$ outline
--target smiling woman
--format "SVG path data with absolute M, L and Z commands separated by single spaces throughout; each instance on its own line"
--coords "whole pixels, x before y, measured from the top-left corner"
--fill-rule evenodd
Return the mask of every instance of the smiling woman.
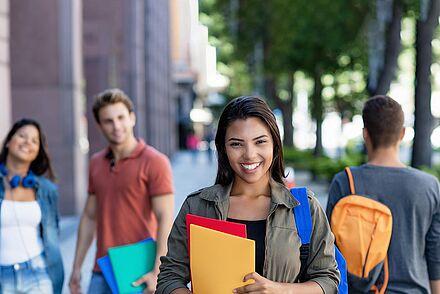
M 281 140 L 275 117 L 265 101 L 258 97 L 247 96 L 234 99 L 225 107 L 219 121 L 215 140 L 218 153 L 218 170 L 215 185 L 193 193 L 186 199 L 176 219 L 168 241 L 169 246 L 167 256 L 160 258 L 162 262 L 158 282 L 157 293 L 190 293 L 187 287 L 190 277 L 190 271 L 185 220 L 187 213 L 218 219 L 246 224 L 247 237 L 255 241 L 255 271 L 243 277 L 244 281 L 252 279 L 255 283 L 230 290 L 235 293 L 336 293 L 339 280 L 339 276 L 334 255 L 334 240 L 325 215 L 312 192 L 308 191 L 308 195 L 313 223 L 313 230 L 309 258 L 305 266 L 304 275 L 300 275 L 301 262 L 299 249 L 301 245 L 293 215 L 293 208 L 299 204 L 291 195 L 289 190 L 283 185 L 284 169 Z
M 58 194 L 56 186 L 51 182 L 54 178 L 50 161 L 47 151 L 46 140 L 38 122 L 28 119 L 23 119 L 16 122 L 9 132 L 4 142 L 0 155 L 0 293 L 61 293 L 64 275 L 62 261 L 58 243 L 58 210 L 57 206 Z

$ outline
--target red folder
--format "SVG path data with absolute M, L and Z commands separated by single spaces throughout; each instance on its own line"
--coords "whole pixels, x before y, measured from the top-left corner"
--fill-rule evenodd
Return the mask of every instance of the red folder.
M 191 214 L 187 214 L 186 217 L 187 239 L 188 245 L 188 257 L 190 254 L 190 224 L 193 224 L 218 231 L 232 235 L 240 237 L 247 238 L 246 228 L 245 224 L 238 223 L 221 220 L 203 217 Z
M 194 224 L 200 226 L 211 229 L 221 232 L 240 237 L 247 238 L 246 228 L 245 224 L 238 223 L 221 220 L 203 217 L 190 214 L 186 214 L 186 222 L 188 245 L 188 254 L 189 256 L 190 242 L 190 224 Z

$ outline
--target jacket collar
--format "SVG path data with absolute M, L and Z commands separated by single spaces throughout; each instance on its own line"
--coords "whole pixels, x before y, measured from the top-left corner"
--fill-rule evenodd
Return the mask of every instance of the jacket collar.
M 285 206 L 288 208 L 292 208 L 300 204 L 294 197 L 293 197 L 288 189 L 283 185 L 272 179 L 270 181 L 272 202 L 275 204 L 280 204 Z M 217 184 L 201 191 L 200 194 L 200 198 L 209 201 L 220 203 L 224 202 L 229 201 L 229 197 L 233 182 L 227 186 L 223 186 L 219 184 Z

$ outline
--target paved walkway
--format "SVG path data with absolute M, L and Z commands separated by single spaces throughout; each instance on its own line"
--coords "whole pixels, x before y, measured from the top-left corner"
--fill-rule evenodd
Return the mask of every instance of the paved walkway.
M 214 183 L 216 174 L 216 162 L 209 162 L 208 158 L 205 153 L 201 153 L 194 159 L 191 154 L 186 152 L 178 152 L 172 160 L 173 175 L 176 192 L 175 197 L 175 215 L 178 212 L 183 202 L 188 194 L 203 187 L 212 185 Z M 61 228 L 61 247 L 65 270 L 65 281 L 63 293 L 68 293 L 67 287 L 74 255 L 79 217 L 63 217 L 60 224 Z M 309 174 L 297 171 L 295 175 L 296 182 L 298 186 L 309 186 L 316 194 L 321 204 L 325 206 L 327 193 L 327 186 L 323 184 L 311 183 Z M 88 253 L 85 260 L 82 271 L 82 289 L 86 292 L 90 278 L 93 265 L 95 250 L 94 246 Z

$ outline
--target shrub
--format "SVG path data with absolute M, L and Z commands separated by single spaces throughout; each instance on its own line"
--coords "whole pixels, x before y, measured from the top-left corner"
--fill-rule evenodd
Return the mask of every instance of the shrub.
M 347 166 L 354 166 L 362 164 L 364 156 L 361 152 L 354 152 L 351 150 L 342 157 L 337 159 L 333 159 L 327 156 L 323 156 L 315 157 L 310 149 L 304 151 L 291 148 L 284 148 L 284 158 L 287 165 L 292 165 L 296 169 L 309 171 L 317 178 L 330 181 L 336 173 L 343 170 Z

